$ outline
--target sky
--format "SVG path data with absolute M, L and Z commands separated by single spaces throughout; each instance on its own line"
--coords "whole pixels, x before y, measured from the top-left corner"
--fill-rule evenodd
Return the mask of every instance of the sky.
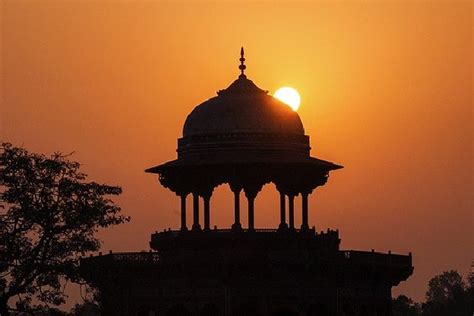
M 1 2 L 0 139 L 45 155 L 55 152 L 72 153 L 91 180 L 122 186 L 123 194 L 115 200 L 132 219 L 130 223 L 100 232 L 104 251 L 147 251 L 151 232 L 179 227 L 179 199 L 161 186 L 156 176 L 144 173 L 144 169 L 176 158 L 177 138 L 181 137 L 183 122 L 194 107 L 213 96 L 237 78 L 240 47 L 245 46 L 247 76 L 261 88 L 272 93 L 281 86 L 295 87 L 301 95 L 301 105 L 298 111 L 311 142 L 311 155 L 343 165 L 343 169 L 331 173 L 328 183 L 310 195 L 310 225 L 322 230 L 339 228 L 343 249 L 387 251 L 403 254 L 413 253 L 414 275 L 394 289 L 394 295 L 403 293 L 419 301 L 423 300 L 429 278 L 446 270 L 455 269 L 466 275 L 474 258 L 473 227 L 473 187 L 472 20 L 473 6 L 470 1 L 384 1 L 240 2 L 74 0 L 40 1 L 6 0 Z M 279 221 L 279 199 L 274 185 L 266 185 L 257 198 L 255 218 L 256 227 L 276 228 Z M 211 225 L 226 228 L 232 224 L 233 210 L 232 194 L 228 186 L 220 186 L 214 192 L 211 203 L 212 211 Z M 299 198 L 295 224 L 300 225 Z

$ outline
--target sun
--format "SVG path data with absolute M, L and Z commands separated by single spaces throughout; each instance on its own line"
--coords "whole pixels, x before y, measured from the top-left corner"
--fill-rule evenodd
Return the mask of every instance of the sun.
M 297 111 L 300 105 L 301 98 L 297 90 L 293 88 L 289 87 L 281 87 L 274 93 L 274 97 L 285 103 L 291 107 L 294 111 Z

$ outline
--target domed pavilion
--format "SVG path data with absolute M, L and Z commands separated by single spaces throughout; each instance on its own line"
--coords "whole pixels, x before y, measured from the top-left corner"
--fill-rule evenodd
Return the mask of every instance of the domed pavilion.
M 234 230 L 242 229 L 240 218 L 240 193 L 244 192 L 248 206 L 248 222 L 247 231 L 254 231 L 254 201 L 262 186 L 271 182 L 275 184 L 281 199 L 279 230 L 295 230 L 294 215 L 294 198 L 301 194 L 302 206 L 302 217 L 301 232 L 309 231 L 308 214 L 308 195 L 317 187 L 325 184 L 331 171 L 342 167 L 333 163 L 319 159 L 310 156 L 310 144 L 299 115 L 288 106 L 255 85 L 244 73 L 245 68 L 242 48 L 241 55 L 240 76 L 226 89 L 218 91 L 217 95 L 194 108 L 185 121 L 183 129 L 183 137 L 178 140 L 177 159 L 146 170 L 148 172 L 158 174 L 161 184 L 177 194 L 181 199 L 181 230 L 187 230 L 186 217 L 186 196 L 193 195 L 193 219 L 192 230 L 201 230 L 199 218 L 199 197 L 204 201 L 203 230 L 211 230 L 211 218 L 210 202 L 214 188 L 227 182 L 234 194 Z M 286 200 L 288 200 L 288 224 L 286 220 Z
M 150 252 L 102 254 L 81 260 L 81 271 L 85 279 L 99 290 L 103 315 L 220 315 L 225 316 L 266 315 L 332 315 L 390 316 L 391 288 L 409 277 L 413 270 L 411 255 L 345 250 L 340 249 L 339 231 L 335 230 L 317 231 L 314 225 L 310 228 L 308 197 L 318 186 L 325 185 L 331 171 L 343 168 L 337 164 L 310 156 L 310 144 L 299 115 L 288 106 L 255 85 L 245 74 L 244 53 L 242 48 L 240 60 L 240 76 L 231 84 L 215 96 L 195 107 L 184 123 L 182 138 L 178 138 L 177 159 L 149 168 L 146 172 L 158 175 L 160 183 L 180 198 L 180 228 L 151 234 Z M 274 213 L 281 219 L 277 228 L 257 228 L 254 219 L 254 202 L 261 188 L 268 183 L 273 183 L 280 194 L 280 207 Z M 233 201 L 229 201 L 229 212 L 233 219 L 232 227 L 217 229 L 212 223 L 211 199 L 214 189 L 221 184 L 228 184 L 234 195 Z M 301 197 L 301 224 L 295 224 L 295 199 Z M 247 224 L 241 221 L 241 194 L 246 198 Z M 192 197 L 192 224 L 188 225 L 187 196 Z M 202 198 L 203 210 L 199 209 Z

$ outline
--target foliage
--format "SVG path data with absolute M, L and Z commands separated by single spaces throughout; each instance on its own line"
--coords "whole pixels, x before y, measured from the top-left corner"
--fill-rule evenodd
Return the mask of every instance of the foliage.
M 462 276 L 456 271 L 452 270 L 443 273 L 432 278 L 429 282 L 428 286 L 428 290 L 426 294 L 427 302 L 445 302 L 454 298 L 458 294 L 464 290 L 465 285 L 462 279 Z
M 457 271 L 452 270 L 443 273 L 434 277 L 429 281 L 428 288 L 426 295 L 426 303 L 423 304 L 423 316 L 442 316 L 447 315 L 458 316 L 462 316 L 466 315 L 471 316 L 474 312 L 474 299 L 472 287 L 472 283 L 468 286 L 463 282 L 462 277 Z M 471 272 L 469 279 L 473 277 Z
M 400 295 L 395 299 L 392 300 L 392 315 L 395 316 L 419 316 L 421 311 L 421 307 L 420 304 L 416 303 L 410 298 L 404 295 Z
M 429 281 L 426 296 L 426 302 L 421 305 L 412 301 L 409 297 L 402 295 L 392 300 L 392 316 L 470 316 L 474 314 L 474 272 L 468 276 L 468 282 L 467 286 L 458 272 L 451 270 L 443 273 L 434 277 Z
M 34 298 L 46 304 L 60 305 L 65 301 L 64 281 L 79 281 L 78 269 L 78 257 L 93 251 L 98 251 L 101 242 L 94 236 L 98 229 L 127 222 L 129 218 L 119 214 L 121 209 L 107 196 L 120 194 L 122 188 L 86 181 L 86 175 L 79 170 L 80 163 L 68 160 L 68 156 L 56 153 L 49 157 L 39 154 L 29 152 L 25 149 L 14 147 L 8 143 L 3 143 L 0 149 L 0 315 L 7 315 L 8 300 L 19 295 L 26 305 Z
M 74 308 L 72 310 L 71 314 L 75 316 L 99 316 L 100 314 L 100 310 L 98 304 L 92 301 L 88 300 L 87 300 L 83 302 L 85 303 L 80 304 L 76 304 Z
M 69 316 L 69 313 L 60 310 L 56 308 L 45 305 L 39 305 L 35 306 L 29 306 L 26 310 L 25 308 L 21 309 L 18 309 L 18 311 L 26 311 L 24 312 L 19 312 L 19 316 Z

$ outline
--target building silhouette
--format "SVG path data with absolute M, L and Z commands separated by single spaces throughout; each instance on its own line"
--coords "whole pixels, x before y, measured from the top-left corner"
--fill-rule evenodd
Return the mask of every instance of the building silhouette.
M 387 253 L 341 250 L 338 230 L 318 231 L 309 224 L 308 196 L 318 187 L 325 184 L 331 171 L 343 168 L 336 164 L 310 156 L 310 143 L 298 114 L 289 107 L 256 86 L 245 74 L 244 54 L 242 48 L 239 68 L 242 74 L 226 89 L 218 91 L 217 95 L 196 107 L 188 116 L 184 125 L 182 138 L 178 139 L 177 159 L 146 170 L 159 176 L 160 183 L 178 196 L 181 204 L 180 229 L 152 233 L 150 244 L 152 251 L 136 253 L 112 253 L 81 259 L 81 268 L 84 278 L 100 290 L 103 315 L 309 315 L 390 315 L 391 288 L 409 277 L 413 271 L 411 254 L 407 256 Z M 262 186 L 273 182 L 280 195 L 279 226 L 272 229 L 256 228 L 254 221 L 254 202 Z M 229 229 L 218 229 L 211 225 L 211 201 L 213 189 L 222 184 L 228 184 L 234 195 L 234 201 L 230 201 L 229 210 L 233 209 L 234 222 Z M 240 221 L 242 195 L 245 200 L 248 224 Z M 301 204 L 301 224 L 294 223 L 296 201 Z M 185 208 L 188 196 L 193 202 L 190 212 Z M 200 198 L 204 206 L 201 215 Z M 193 223 L 188 227 L 189 217 Z

